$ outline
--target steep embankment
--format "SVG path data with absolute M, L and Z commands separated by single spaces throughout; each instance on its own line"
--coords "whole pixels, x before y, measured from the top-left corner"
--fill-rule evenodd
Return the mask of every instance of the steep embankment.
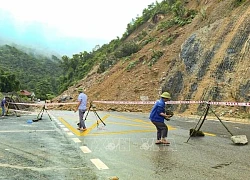
M 250 101 L 250 73 L 249 51 L 250 17 L 250 2 L 246 1 L 240 6 L 236 8 L 233 4 L 234 0 L 214 1 L 204 0 L 202 1 L 190 1 L 186 4 L 189 8 L 196 9 L 199 13 L 191 23 L 182 27 L 173 27 L 165 31 L 159 31 L 156 24 L 150 21 L 143 26 L 143 30 L 147 32 L 149 37 L 154 37 L 154 41 L 144 46 L 139 52 L 132 55 L 128 61 L 124 60 L 120 61 L 108 71 L 102 74 L 98 74 L 95 69 L 75 86 L 68 89 L 64 94 L 69 94 L 73 96 L 74 101 L 77 95 L 75 88 L 80 86 L 86 89 L 86 92 L 91 100 L 124 100 L 137 101 L 142 99 L 155 100 L 159 98 L 159 94 L 163 91 L 168 91 L 172 94 L 173 100 L 201 100 L 224 101 Z M 111 109 L 121 111 L 137 111 L 148 112 L 152 105 L 108 105 L 98 104 L 97 109 Z M 200 110 L 198 105 L 173 105 L 174 112 L 179 113 L 193 114 Z M 161 51 L 163 54 L 159 60 L 152 66 L 148 65 L 153 55 L 156 51 Z M 238 107 L 232 109 L 231 107 L 220 107 L 219 113 L 227 113 L 228 111 L 238 113 Z M 171 44 L 167 45 L 162 45 L 164 40 L 170 36 L 175 38 Z M 129 37 L 131 39 L 136 38 L 140 31 L 137 31 Z M 165 17 L 159 21 L 168 19 L 171 17 Z M 135 66 L 132 68 L 127 68 L 132 65 Z

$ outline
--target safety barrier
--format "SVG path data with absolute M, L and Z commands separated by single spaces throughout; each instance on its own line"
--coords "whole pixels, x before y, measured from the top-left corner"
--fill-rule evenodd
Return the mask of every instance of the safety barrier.
M 208 104 L 215 105 L 232 106 L 250 106 L 250 102 L 221 102 L 203 101 L 167 101 L 166 104 Z M 133 105 L 140 104 L 155 104 L 156 101 L 91 101 L 94 103 L 112 104 L 135 104 Z M 75 105 L 78 103 L 76 102 L 73 102 L 69 103 L 9 103 L 12 104 L 21 105 L 38 106 L 47 106 L 64 105 Z
M 167 101 L 166 104 L 209 104 L 216 105 L 233 106 L 250 106 L 250 102 L 220 102 L 204 101 Z M 92 101 L 96 103 L 113 104 L 155 104 L 156 101 Z

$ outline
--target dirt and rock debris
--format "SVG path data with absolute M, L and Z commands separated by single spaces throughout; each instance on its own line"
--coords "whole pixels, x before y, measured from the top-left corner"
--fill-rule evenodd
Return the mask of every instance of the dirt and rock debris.
M 90 101 L 96 100 L 117 101 L 138 101 L 145 99 L 152 101 L 157 100 L 162 91 L 169 91 L 172 96 L 172 100 L 192 100 L 246 102 L 250 100 L 250 91 L 249 87 L 250 67 L 249 59 L 250 55 L 249 47 L 250 11 L 250 1 L 245 1 L 239 6 L 235 6 L 234 0 L 213 1 L 211 0 L 202 0 L 198 1 L 186 1 L 186 6 L 191 9 L 195 9 L 198 13 L 191 23 L 184 26 L 176 26 L 164 31 L 160 31 L 156 28 L 159 23 L 171 17 L 165 16 L 160 18 L 158 23 L 150 21 L 138 28 L 128 39 L 135 39 L 142 30 L 146 32 L 156 40 L 144 46 L 139 52 L 132 55 L 129 60 L 120 60 L 107 71 L 101 74 L 97 73 L 98 65 L 84 78 L 75 85 L 69 88 L 53 101 L 57 101 L 62 95 L 70 95 L 73 99 L 68 101 L 76 101 L 77 97 L 77 93 L 76 88 L 83 87 Z M 149 112 L 152 105 L 129 105 L 107 104 L 97 104 L 98 110 L 133 111 L 138 112 Z M 216 106 L 215 109 L 221 115 L 237 116 L 243 118 L 248 118 L 249 108 L 237 107 Z M 173 105 L 174 112 L 185 115 L 199 114 L 200 109 L 200 105 Z M 163 54 L 160 58 L 152 67 L 147 64 L 155 51 L 161 51 Z M 177 35 L 172 44 L 162 45 L 164 38 L 172 35 Z M 139 60 L 135 67 L 127 70 L 129 63 Z M 73 109 L 69 106 L 65 107 L 59 107 L 65 109 Z

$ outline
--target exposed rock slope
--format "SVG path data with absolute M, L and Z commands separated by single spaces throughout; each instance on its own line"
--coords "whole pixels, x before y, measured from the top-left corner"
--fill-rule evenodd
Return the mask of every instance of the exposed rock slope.
M 159 94 L 163 91 L 168 91 L 172 94 L 173 100 L 200 100 L 223 101 L 238 101 L 245 102 L 250 101 L 250 52 L 249 48 L 250 44 L 250 1 L 245 1 L 240 7 L 233 7 L 234 0 L 212 1 L 214 0 L 205 0 L 201 1 L 188 1 L 186 5 L 190 8 L 196 9 L 199 13 L 191 23 L 182 27 L 174 27 L 165 31 L 157 31 L 157 25 L 150 21 L 130 36 L 130 39 L 136 38 L 141 30 L 147 31 L 148 34 L 155 39 L 137 53 L 132 55 L 129 61 L 121 60 L 108 71 L 102 74 L 98 74 L 95 69 L 75 86 L 68 89 L 64 94 L 71 94 L 76 99 L 77 95 L 74 89 L 81 86 L 86 89 L 86 92 L 91 100 L 106 100 L 137 101 L 146 97 L 152 101 L 159 98 Z M 97 104 L 98 109 L 111 109 L 121 111 L 135 111 L 148 112 L 152 105 L 109 105 Z M 198 105 L 173 105 L 172 108 L 178 113 L 193 114 L 200 110 Z M 229 112 L 238 113 L 239 110 L 246 110 L 246 108 L 232 107 L 216 107 L 220 113 Z M 152 67 L 147 64 L 155 51 L 160 51 L 164 53 Z M 166 37 L 174 36 L 176 38 L 172 44 L 163 46 L 162 43 Z M 131 62 L 137 62 L 133 68 L 127 69 Z M 163 21 L 170 17 L 165 17 L 159 21 Z

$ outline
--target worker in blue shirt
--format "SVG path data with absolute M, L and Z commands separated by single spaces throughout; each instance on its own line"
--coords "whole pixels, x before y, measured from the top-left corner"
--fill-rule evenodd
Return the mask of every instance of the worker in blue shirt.
M 6 98 L 4 97 L 1 102 L 2 114 L 2 118 L 3 116 L 4 118 L 6 105 L 7 101 L 6 103 Z
M 155 126 L 157 130 L 157 139 L 156 144 L 171 144 L 166 139 L 168 132 L 168 128 L 166 124 L 164 122 L 165 119 L 168 119 L 172 116 L 165 113 L 165 102 L 170 100 L 171 98 L 170 94 L 167 92 L 163 92 L 160 97 L 161 97 L 154 105 L 150 113 L 150 117 L 149 118 L 151 121 Z

